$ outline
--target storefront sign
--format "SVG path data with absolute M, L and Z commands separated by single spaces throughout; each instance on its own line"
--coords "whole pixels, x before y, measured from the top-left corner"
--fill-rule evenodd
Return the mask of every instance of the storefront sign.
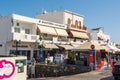
M 44 25 L 48 25 L 61 27 L 65 27 L 65 25 L 60 24 L 48 21 L 43 20 L 39 20 L 39 23 L 42 23 Z
M 15 66 L 13 62 L 5 60 L 5 59 L 1 60 L 0 61 L 0 80 L 5 78 L 9 78 L 12 77 L 15 71 Z
M 24 72 L 24 67 L 26 64 L 26 60 L 16 60 L 16 66 L 18 67 L 17 72 L 20 73 Z
M 56 64 L 61 64 L 63 60 L 62 58 L 62 54 L 56 54 L 55 56 L 55 60 Z

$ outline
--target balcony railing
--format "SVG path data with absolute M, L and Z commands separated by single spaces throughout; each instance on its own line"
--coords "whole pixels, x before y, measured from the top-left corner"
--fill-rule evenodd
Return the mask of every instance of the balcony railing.
M 51 37 L 44 37 L 44 40 L 51 41 L 54 39 Z
M 58 41 L 63 42 L 68 42 L 68 39 L 66 38 L 58 38 Z
M 13 33 L 13 40 L 18 40 L 30 42 L 34 42 L 39 39 L 39 36 L 38 35 L 30 34 L 25 34 L 17 33 Z

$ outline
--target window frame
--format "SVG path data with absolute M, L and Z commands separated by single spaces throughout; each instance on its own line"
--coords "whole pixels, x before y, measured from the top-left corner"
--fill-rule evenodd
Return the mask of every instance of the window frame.
M 30 34 L 30 29 L 26 28 L 25 30 L 25 34 Z
M 21 32 L 20 28 L 16 27 L 14 28 L 14 32 L 19 33 Z

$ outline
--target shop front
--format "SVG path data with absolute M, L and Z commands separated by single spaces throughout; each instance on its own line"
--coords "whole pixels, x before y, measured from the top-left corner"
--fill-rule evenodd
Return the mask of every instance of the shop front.
M 87 60 L 86 62 L 87 64 L 88 65 L 92 68 L 91 69 L 95 70 L 93 69 L 100 69 L 101 67 L 101 54 L 100 50 L 105 49 L 98 44 L 92 41 L 88 42 L 84 42 L 86 43 L 79 45 L 81 46 L 76 47 L 76 49 L 74 50 L 82 52 L 80 51 L 86 51 L 87 55 L 87 59 L 86 57 Z M 85 54 L 85 53 L 84 52 L 84 54 Z M 85 62 L 85 61 L 84 60 L 84 62 Z

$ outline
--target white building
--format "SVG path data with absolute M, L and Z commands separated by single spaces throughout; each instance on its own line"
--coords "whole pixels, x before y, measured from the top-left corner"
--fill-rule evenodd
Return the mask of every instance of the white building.
M 84 23 L 84 17 L 76 13 L 65 10 L 63 10 L 59 11 L 47 12 L 46 11 L 41 14 L 36 15 L 37 20 L 38 19 L 41 19 L 55 22 L 67 25 L 67 31 L 69 35 L 69 37 L 68 37 L 72 45 L 77 46 L 83 43 L 87 40 L 89 40 L 89 37 L 87 31 L 87 27 L 85 27 L 83 21 Z
M 110 35 L 104 33 L 102 29 L 100 28 L 94 28 L 96 29 L 92 29 L 90 32 L 91 40 L 95 41 L 96 42 L 100 45 L 105 47 L 110 50 L 114 52 L 116 51 L 120 51 L 115 45 L 115 43 L 110 40 Z
M 110 40 L 110 35 L 104 33 L 101 28 L 96 28 L 91 30 L 90 31 L 90 36 L 91 40 L 99 41 L 97 42 L 100 44 L 108 44 L 108 43 Z
M 44 12 L 41 14 L 36 15 L 36 18 L 45 20 L 54 22 L 68 25 L 68 24 L 75 25 L 76 24 L 77 26 L 76 22 L 77 23 L 81 25 L 81 27 L 83 27 L 83 23 L 84 17 L 79 14 L 72 12 L 71 12 L 67 10 L 60 10 L 60 11 L 46 12 Z
M 65 25 L 52 22 L 39 19 L 32 18 L 19 15 L 15 14 L 10 14 L 12 15 L 4 16 L 0 16 L 0 55 L 4 55 L 15 54 L 17 52 L 16 56 L 17 55 L 24 55 L 28 57 L 29 60 L 35 53 L 38 53 L 37 55 L 39 55 L 39 52 L 40 52 L 38 48 L 41 44 L 46 48 L 44 49 L 54 49 L 59 48 L 54 44 L 69 44 L 67 37 L 68 35 L 66 31 L 66 27 Z M 43 36 L 44 39 L 42 39 Z M 41 41 L 40 39 L 41 38 Z

